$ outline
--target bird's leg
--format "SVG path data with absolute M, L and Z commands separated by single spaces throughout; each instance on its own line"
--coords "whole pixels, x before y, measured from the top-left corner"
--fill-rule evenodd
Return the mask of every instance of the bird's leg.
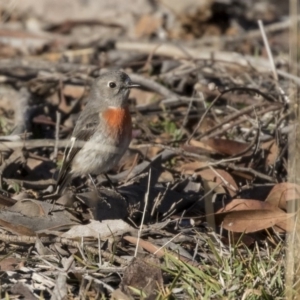
M 111 180 L 107 174 L 108 173 L 104 173 L 104 175 L 109 183 L 112 189 L 117 193 L 118 193 L 117 189 L 116 189 Z
M 88 174 L 89 177 L 94 186 L 94 187 L 97 192 L 97 187 L 94 180 L 91 175 L 92 174 Z

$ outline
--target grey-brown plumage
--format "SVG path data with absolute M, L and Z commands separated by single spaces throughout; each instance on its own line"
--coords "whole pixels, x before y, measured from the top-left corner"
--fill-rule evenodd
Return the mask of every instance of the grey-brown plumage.
M 130 88 L 139 86 L 132 83 L 128 75 L 123 72 L 117 71 L 113 71 L 102 75 L 95 80 L 88 95 L 85 108 L 81 113 L 76 123 L 70 142 L 70 146 L 66 149 L 62 165 L 57 180 L 57 193 L 61 193 L 73 177 L 90 174 L 98 174 L 105 173 L 115 166 L 123 155 L 127 148 L 131 140 L 131 118 L 128 106 L 128 98 Z

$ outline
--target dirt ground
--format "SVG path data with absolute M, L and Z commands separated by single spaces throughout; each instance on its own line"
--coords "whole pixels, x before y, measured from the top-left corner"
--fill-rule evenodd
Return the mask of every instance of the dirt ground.
M 298 94 L 299 79 L 292 70 L 299 66 L 290 64 L 289 7 L 287 1 L 197 0 L 114 0 L 106 1 L 86 0 L 0 1 L 0 150 L 1 155 L 0 174 L 0 251 L 1 299 L 283 299 L 285 292 L 285 236 L 295 228 L 294 214 L 289 212 L 288 205 L 296 205 L 300 190 L 297 183 L 288 180 L 290 133 L 298 111 L 289 108 Z M 82 110 L 95 78 L 112 69 L 125 71 L 140 88 L 130 90 L 129 107 L 133 125 L 131 143 L 124 156 L 108 173 L 109 181 L 102 173 L 76 177 L 62 194 L 55 194 L 56 179 L 78 117 Z M 256 272 L 251 263 L 269 262 L 264 274 L 258 266 Z

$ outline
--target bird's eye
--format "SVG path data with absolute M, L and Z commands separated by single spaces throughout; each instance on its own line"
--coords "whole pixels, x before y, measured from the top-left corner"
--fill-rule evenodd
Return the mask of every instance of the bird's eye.
M 113 88 L 117 87 L 116 86 L 116 83 L 111 81 L 109 82 L 108 83 L 108 87 Z

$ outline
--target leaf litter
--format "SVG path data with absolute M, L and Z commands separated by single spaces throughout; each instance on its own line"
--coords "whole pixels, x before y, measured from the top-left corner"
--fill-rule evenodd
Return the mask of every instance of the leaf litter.
M 218 1 L 189 1 L 184 4 L 180 1 L 162 1 L 154 7 L 150 1 L 143 0 L 137 6 L 110 6 L 92 1 L 80 10 L 78 0 L 72 6 L 72 19 L 66 21 L 65 10 L 54 11 L 62 4 L 57 1 L 43 19 L 40 14 L 47 2 L 35 5 L 31 15 L 26 10 L 31 1 L 27 0 L 12 9 L 3 2 L 0 6 L 3 17 L 0 30 L 0 97 L 1 163 L 0 226 L 2 287 L 1 296 L 54 299 L 99 299 L 111 296 L 115 299 L 220 298 L 220 289 L 230 297 L 246 299 L 248 289 L 254 289 L 244 270 L 249 268 L 261 282 L 254 287 L 256 296 L 281 297 L 284 292 L 282 241 L 295 226 L 294 217 L 287 208 L 299 200 L 299 186 L 287 181 L 288 135 L 291 130 L 289 104 L 280 89 L 289 92 L 299 84 L 297 79 L 289 80 L 288 65 L 278 54 L 287 52 L 285 41 L 277 42 L 281 32 L 266 27 L 280 76 L 278 84 L 270 74 L 270 67 L 256 22 L 256 15 L 271 24 L 281 24 L 285 33 L 284 11 L 262 0 L 262 7 L 240 3 L 238 9 L 232 0 L 225 4 Z M 58 199 L 51 195 L 66 144 L 84 104 L 82 100 L 94 78 L 109 68 L 124 69 L 141 88 L 130 94 L 130 109 L 134 125 L 131 145 L 119 164 L 108 174 L 113 187 L 102 174 L 94 178 L 97 189 L 88 177 L 74 179 L 69 190 Z M 265 261 L 265 270 L 255 273 L 256 256 Z M 235 20 L 247 20 L 248 27 L 243 28 Z M 279 272 L 271 283 L 265 275 Z M 95 14 L 96 9 L 100 5 L 102 14 Z M 270 266 L 270 261 L 277 262 L 277 268 Z M 113 14 L 115 22 L 107 21 Z M 223 18 L 218 17 L 223 10 Z

